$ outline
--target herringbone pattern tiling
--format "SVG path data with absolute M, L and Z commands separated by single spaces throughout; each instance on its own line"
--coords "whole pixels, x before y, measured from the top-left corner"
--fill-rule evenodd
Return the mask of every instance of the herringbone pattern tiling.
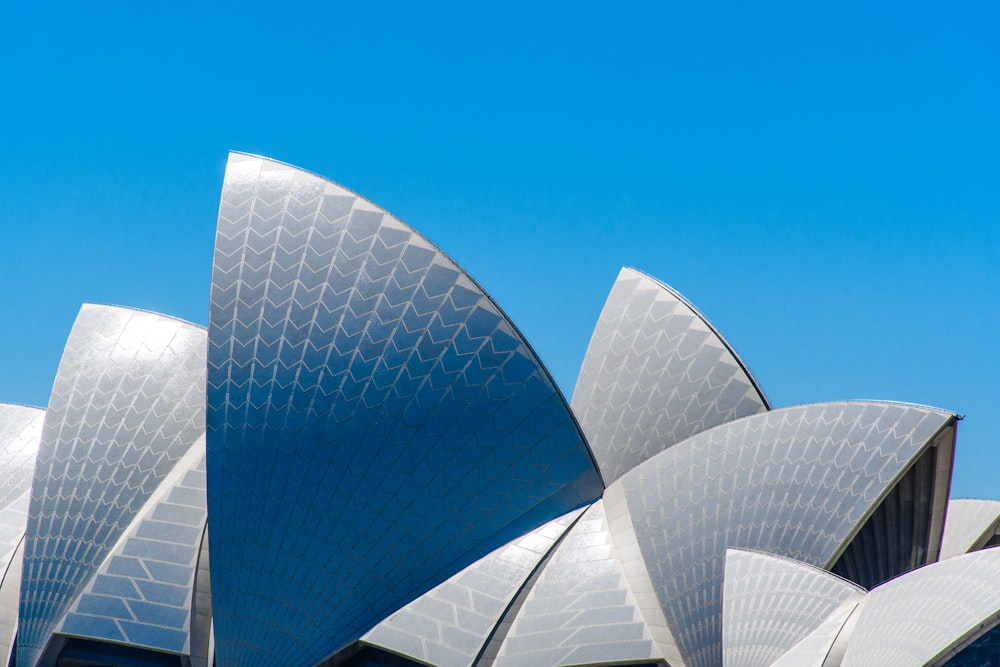
M 573 394 L 572 406 L 593 449 L 606 484 L 610 484 L 639 463 L 697 433 L 734 419 L 766 411 L 770 406 L 752 376 L 718 332 L 684 299 L 661 283 L 631 268 L 623 268 L 611 290 L 591 339 Z
M 942 540 L 940 556 L 941 560 L 966 553 L 976 548 L 989 539 L 988 533 L 993 536 L 1000 527 L 1000 501 L 994 500 L 966 499 L 952 499 L 948 504 L 946 521 Z
M 439 667 L 470 667 L 514 596 L 535 568 L 583 510 L 575 510 L 554 520 L 484 557 L 387 618 L 364 637 L 364 641 Z
M 581 517 L 561 543 L 534 586 L 501 647 L 495 663 L 497 667 L 550 667 L 554 665 L 581 665 L 628 661 L 647 663 L 662 658 L 624 575 L 605 515 L 603 502 L 598 501 Z
M 10 558 L 24 536 L 36 457 L 45 416 L 45 410 L 20 405 L 0 404 L 0 567 L 6 568 Z
M 975 637 L 997 626 L 1000 615 L 1000 548 L 991 548 L 931 564 L 874 588 L 865 600 L 842 662 L 843 667 L 879 667 L 887 665 L 914 665 L 941 664 L 933 659 L 942 656 L 960 640 Z M 963 664 L 989 664 L 977 661 Z
M 0 404 L 0 572 L 4 572 L 0 580 L 0 628 L 16 628 L 18 619 L 20 578 L 23 555 L 23 539 L 26 528 L 34 468 L 45 416 L 45 410 L 20 405 Z M 0 633 L 0 660 L 7 660 L 13 648 L 14 633 L 5 630 Z
M 723 571 L 726 547 L 759 550 L 799 560 L 814 566 L 827 567 L 857 526 L 942 427 L 954 419 L 954 415 L 932 409 L 893 403 L 849 402 L 796 406 L 753 416 L 707 430 L 651 458 L 621 478 L 637 539 L 667 620 L 688 667 L 707 667 L 721 663 Z
M 174 465 L 204 433 L 205 350 L 207 338 L 203 329 L 168 317 L 120 308 L 84 305 L 71 331 L 53 386 L 35 471 L 26 537 L 18 646 L 18 664 L 32 666 L 64 613 Z
M 38 447 L 45 416 L 45 410 L 26 406 L 7 404 L 0 404 L 0 511 L 14 501 L 30 490 Z
M 190 644 L 192 590 L 206 518 L 204 443 L 199 441 L 163 482 L 157 497 L 150 500 L 109 554 L 69 610 L 58 628 L 59 633 L 131 644 L 168 652 L 189 654 Z
M 409 227 L 345 189 L 296 169 L 260 158 L 231 156 L 220 209 L 211 298 L 208 407 L 209 505 L 215 628 L 219 665 L 313 664 L 371 628 L 376 622 L 484 555 L 541 524 L 598 497 L 603 489 L 586 445 L 559 392 L 526 343 L 495 304 L 452 261 Z
M 826 571 L 789 559 L 763 553 L 729 548 L 725 556 L 723 612 L 723 664 L 727 667 L 767 667 L 801 640 L 820 627 L 846 603 L 857 604 L 865 595 L 864 589 Z

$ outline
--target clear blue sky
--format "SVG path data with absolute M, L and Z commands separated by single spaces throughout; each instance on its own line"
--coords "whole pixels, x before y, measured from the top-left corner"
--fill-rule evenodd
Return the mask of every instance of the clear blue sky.
M 953 494 L 1000 498 L 1000 411 L 998 405 L 1000 298 L 1000 11 L 994 3 L 803 3 L 682 6 L 678 3 L 342 3 L 44 3 L 44 9 L 0 1 L 0 309 L 0 401 L 44 405 L 71 322 L 83 301 L 134 306 L 206 323 L 215 216 L 227 149 L 255 152 L 311 169 L 355 190 L 413 225 L 461 263 L 512 316 L 569 395 L 599 309 L 621 264 L 633 265 L 676 287 L 711 319 L 746 361 L 775 405 L 850 398 L 881 398 L 927 404 L 962 412 Z

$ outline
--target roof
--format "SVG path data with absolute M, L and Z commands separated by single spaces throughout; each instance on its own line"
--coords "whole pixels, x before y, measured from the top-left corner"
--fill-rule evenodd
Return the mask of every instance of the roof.
M 888 665 L 915 665 L 936 664 L 996 625 L 1000 619 L 1000 548 L 992 548 L 952 558 L 923 567 L 873 589 L 865 600 L 842 662 L 843 667 L 874 667 Z
M 208 435 L 209 511 L 214 627 L 220 665 L 313 664 L 360 636 L 388 615 L 493 550 L 556 517 L 597 499 L 604 488 L 585 440 L 556 385 L 510 320 L 464 271 L 409 226 L 342 187 L 292 167 L 261 158 L 231 154 L 223 187 L 215 249 L 209 323 Z
M 766 411 L 771 406 L 749 371 L 718 331 L 689 303 L 671 288 L 631 268 L 622 268 L 610 292 L 592 336 L 574 390 L 572 405 L 592 446 L 607 485 L 639 463 L 697 433 L 734 419 Z
M 471 667 L 476 661 L 518 592 L 584 510 L 577 509 L 555 519 L 489 554 L 385 619 L 363 637 L 363 642 L 440 667 Z
M 760 552 L 728 548 L 725 558 L 725 576 L 723 606 L 723 664 L 727 667 L 768 667 L 807 636 L 820 629 L 832 618 L 841 618 L 845 609 L 853 608 L 865 596 L 865 590 L 848 581 L 821 569 L 797 561 Z
M 603 501 L 597 501 L 578 521 L 559 545 L 532 588 L 498 652 L 496 667 L 603 664 L 614 661 L 649 662 L 663 658 L 625 576 L 606 516 Z
M 667 621 L 689 667 L 717 664 L 722 658 L 722 587 L 726 547 L 754 549 L 789 557 L 815 566 L 830 567 L 914 461 L 929 447 L 937 434 L 955 420 L 952 413 L 908 405 L 871 402 L 850 402 L 809 405 L 785 408 L 727 423 L 699 434 L 655 456 L 623 476 L 609 491 L 621 484 L 644 560 Z
M 972 499 L 952 499 L 948 503 L 941 550 L 941 560 L 952 557 L 981 548 L 995 533 L 1000 523 L 1000 501 Z
M 35 467 L 26 537 L 21 599 L 21 620 L 18 637 L 18 665 L 33 665 L 69 609 L 149 499 L 178 462 L 203 435 L 205 427 L 204 399 L 206 364 L 205 330 L 172 318 L 117 307 L 83 306 L 72 328 L 54 381 Z M 98 630 L 92 624 L 88 629 L 78 628 L 80 635 L 102 637 L 113 631 L 118 641 L 131 641 L 115 627 Z

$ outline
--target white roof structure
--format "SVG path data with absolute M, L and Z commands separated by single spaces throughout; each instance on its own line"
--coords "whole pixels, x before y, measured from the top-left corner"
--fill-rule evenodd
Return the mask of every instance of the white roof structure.
M 941 559 L 950 558 L 1000 543 L 1000 501 L 975 499 L 953 499 L 949 501 L 941 550 Z
M 0 564 L 5 568 L 24 537 L 32 479 L 46 411 L 38 408 L 0 403 Z
M 992 548 L 948 559 L 916 570 L 873 589 L 863 602 L 856 626 L 850 638 L 842 663 L 843 667 L 883 667 L 887 665 L 941 665 L 977 639 L 1000 623 L 1000 549 Z
M 621 484 L 644 560 L 667 620 L 688 667 L 716 665 L 722 661 L 722 594 L 725 548 L 744 548 L 777 554 L 830 569 L 858 536 L 865 536 L 864 527 L 918 460 L 933 447 L 953 447 L 954 414 L 928 408 L 892 403 L 848 402 L 809 405 L 781 409 L 731 422 L 704 432 L 660 453 L 623 476 L 609 491 Z M 892 547 L 901 557 L 895 575 L 910 568 L 915 555 L 927 556 L 928 544 L 902 541 Z M 928 512 L 924 522 L 931 525 L 934 513 Z
M 486 292 L 438 247 L 383 209 L 327 179 L 269 159 L 233 153 L 227 166 L 218 218 L 207 329 L 161 315 L 118 307 L 83 305 L 68 339 L 46 409 L 0 405 L 0 658 L 15 667 L 835 667 L 843 665 L 983 665 L 1000 659 L 999 501 L 954 501 L 945 520 L 958 417 L 948 410 L 877 401 L 844 401 L 773 409 L 733 347 L 690 303 L 658 279 L 622 268 L 599 318 L 570 405 L 522 334 Z
M 441 667 L 472 667 L 481 655 L 487 641 L 509 607 L 514 597 L 543 560 L 584 511 L 580 509 L 568 513 L 496 550 L 393 614 L 363 636 L 362 642 Z
M 723 667 L 768 667 L 806 638 L 832 624 L 838 628 L 866 594 L 864 589 L 821 569 L 793 560 L 759 552 L 728 548 L 726 552 L 723 615 Z M 822 647 L 821 664 L 829 645 Z
M 773 663 L 770 667 L 839 667 L 852 629 L 857 619 L 860 603 L 851 601 L 846 603 L 833 612 L 821 625 L 797 643 Z
M 697 433 L 731 420 L 769 410 L 768 401 L 743 362 L 708 320 L 674 290 L 651 277 L 627 267 L 622 268 L 603 309 L 585 355 L 571 403 L 592 446 L 606 484 L 610 484 L 639 463 Z
M 180 654 L 188 650 L 190 591 L 201 535 L 196 526 L 190 528 L 191 544 L 175 555 L 170 544 L 182 527 L 167 519 L 159 536 L 135 535 L 126 547 L 118 546 L 144 508 L 205 432 L 204 411 L 206 337 L 203 329 L 173 318 L 118 307 L 84 305 L 76 319 L 58 369 L 45 419 L 35 470 L 25 542 L 17 664 L 30 667 L 39 660 L 56 633 L 132 644 Z M 180 585 L 154 568 L 184 567 L 189 575 Z M 193 503 L 204 502 L 204 491 L 193 490 Z M 129 558 L 106 561 L 118 553 Z M 133 562 L 129 571 L 117 570 Z
M 17 630 L 23 551 L 23 540 L 27 522 L 32 480 L 45 414 L 43 409 L 19 405 L 0 404 L 0 574 L 0 658 L 9 664 Z
M 219 666 L 310 665 L 346 648 L 387 616 L 497 548 L 551 520 L 598 499 L 604 487 L 586 441 L 558 388 L 516 327 L 480 287 L 444 253 L 404 223 L 350 191 L 300 169 L 255 156 L 230 155 L 218 218 L 209 321 L 207 453 L 209 462 L 208 497 L 215 641 Z
M 652 662 L 665 657 L 658 646 L 624 574 L 602 501 L 597 501 L 579 520 L 560 544 L 532 588 L 499 650 L 495 663 L 496 667 L 547 667 L 551 665 L 602 665 L 612 662 Z

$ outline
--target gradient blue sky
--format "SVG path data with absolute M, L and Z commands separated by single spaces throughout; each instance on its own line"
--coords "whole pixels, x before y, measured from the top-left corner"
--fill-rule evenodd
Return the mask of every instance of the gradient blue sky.
M 1000 9 L 994 3 L 808 3 L 681 6 L 675 3 L 316 3 L 195 3 L 47 3 L 43 9 L 0 0 L 0 197 L 2 322 L 0 338 L 0 401 L 45 405 L 66 336 L 81 302 L 125 304 L 206 323 L 217 198 L 228 149 L 260 153 L 318 172 L 364 195 L 413 225 L 461 263 L 513 317 L 569 396 L 593 326 L 619 266 L 630 264 L 676 287 L 707 315 L 739 352 L 776 406 L 848 398 L 880 398 L 928 404 L 968 415 L 960 427 L 953 495 L 1000 498 L 1000 418 L 996 345 L 1000 326 Z

